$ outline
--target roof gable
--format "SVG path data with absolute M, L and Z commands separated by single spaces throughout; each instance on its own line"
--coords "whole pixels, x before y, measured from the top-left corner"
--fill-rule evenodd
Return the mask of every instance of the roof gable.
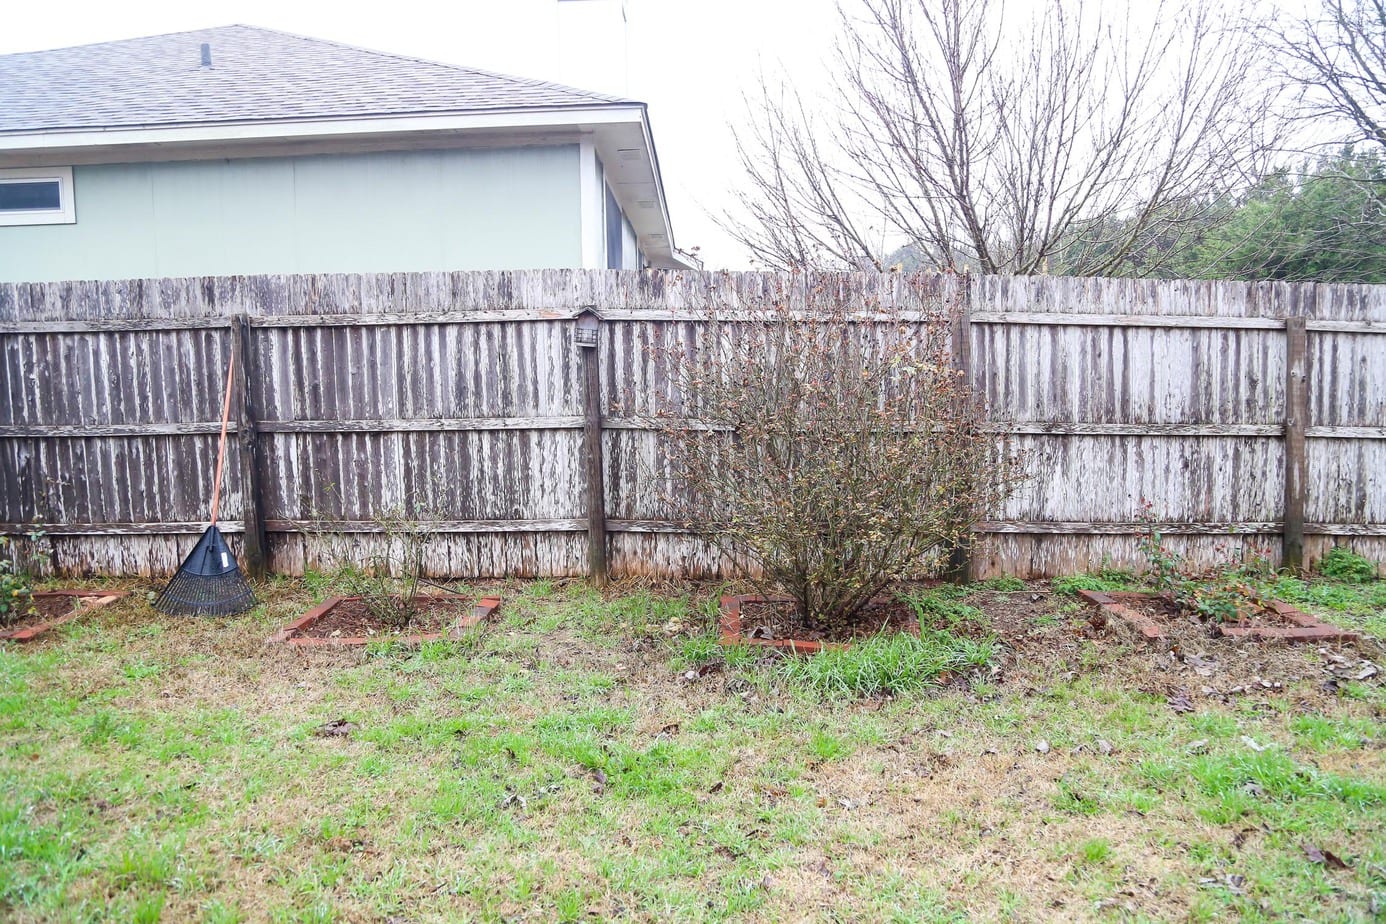
M 369 116 L 630 105 L 632 101 L 543 82 L 387 53 L 245 25 L 236 25 L 52 50 L 0 55 L 0 132 L 362 117 Z M 210 44 L 211 67 L 201 66 L 200 45 Z

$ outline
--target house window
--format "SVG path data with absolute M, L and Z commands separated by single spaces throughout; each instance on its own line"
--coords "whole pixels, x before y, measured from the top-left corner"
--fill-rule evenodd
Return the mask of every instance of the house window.
M 72 171 L 70 167 L 0 169 L 0 226 L 9 225 L 61 224 L 75 222 Z

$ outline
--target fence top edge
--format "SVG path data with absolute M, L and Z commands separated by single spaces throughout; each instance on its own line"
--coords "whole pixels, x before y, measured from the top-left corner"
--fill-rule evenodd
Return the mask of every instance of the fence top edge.
M 154 320 L 204 321 L 242 314 L 260 317 L 514 310 L 579 311 L 590 305 L 600 310 L 689 312 L 702 308 L 739 308 L 780 300 L 796 306 L 853 300 L 905 310 L 937 297 L 968 301 L 973 310 L 990 312 L 1273 318 L 1301 315 L 1318 320 L 1386 323 L 1386 286 L 1310 283 L 1132 279 L 1128 278 L 967 276 L 933 273 L 543 269 L 341 274 L 257 275 L 20 283 L 0 283 L 0 323 L 37 321 Z

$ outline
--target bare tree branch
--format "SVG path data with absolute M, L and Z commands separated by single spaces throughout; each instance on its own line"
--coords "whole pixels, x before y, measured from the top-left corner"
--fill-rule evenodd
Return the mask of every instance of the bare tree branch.
M 745 216 L 725 223 L 757 259 L 773 267 L 883 267 L 894 249 L 907 245 L 930 268 L 1010 274 L 1042 273 L 1066 249 L 1070 273 L 1112 272 L 1142 239 L 1189 229 L 1193 203 L 1211 203 L 1257 179 L 1264 168 L 1269 101 L 1255 84 L 1251 35 L 1236 12 L 1207 0 L 1160 0 L 1132 26 L 1132 9 L 1120 4 L 1049 0 L 1031 25 L 1007 16 L 1000 0 L 855 0 L 842 8 L 843 31 L 835 59 L 832 105 L 816 111 L 798 93 L 776 92 L 763 83 L 755 126 L 738 140 L 747 181 L 739 196 Z
M 1367 140 L 1386 148 L 1386 0 L 1324 0 L 1321 14 L 1292 21 L 1287 27 L 1270 23 L 1262 27 L 1280 54 L 1276 57 L 1286 63 L 1280 70 L 1281 78 L 1304 89 L 1299 115 L 1304 119 L 1349 126 L 1356 140 Z M 1341 141 L 1341 136 L 1324 140 Z

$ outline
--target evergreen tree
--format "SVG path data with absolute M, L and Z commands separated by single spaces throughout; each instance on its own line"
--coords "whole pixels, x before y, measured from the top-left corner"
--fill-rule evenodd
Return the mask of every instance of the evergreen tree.
M 1378 152 L 1358 153 L 1349 148 L 1302 171 L 1299 175 L 1284 168 L 1263 179 L 1230 214 L 1227 220 L 1208 231 L 1197 244 L 1176 255 L 1163 274 L 1203 278 L 1371 283 L 1386 283 L 1386 166 Z

